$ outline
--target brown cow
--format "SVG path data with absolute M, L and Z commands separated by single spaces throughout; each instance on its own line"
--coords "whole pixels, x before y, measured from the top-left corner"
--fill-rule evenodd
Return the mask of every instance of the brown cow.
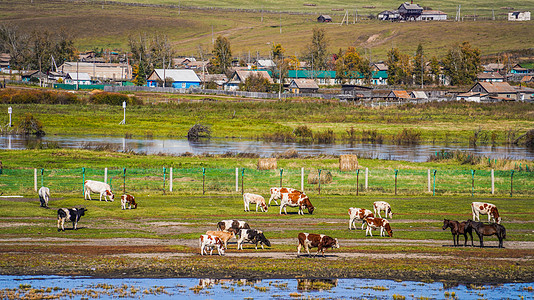
M 324 258 L 324 250 L 327 248 L 339 248 L 339 244 L 337 239 L 324 235 L 320 234 L 306 233 L 299 233 L 298 236 L 299 244 L 297 248 L 297 256 L 300 256 L 300 251 L 303 245 L 309 256 L 310 254 L 309 247 L 317 247 L 318 250 L 315 256 L 317 256 L 321 251 Z
M 234 238 L 236 237 L 234 229 L 230 228 L 229 230 L 228 228 L 228 232 L 222 231 L 208 231 L 207 230 L 206 235 L 216 236 L 219 237 L 224 244 L 224 247 L 227 248 L 227 243 L 229 239 Z
M 389 237 L 393 237 L 393 235 L 391 227 L 388 220 L 380 218 L 368 217 L 366 220 L 367 223 L 366 236 L 370 235 L 371 237 L 372 235 L 372 229 L 375 229 L 379 228 L 380 230 L 380 236 L 385 236 L 385 231 L 388 233 Z
M 135 209 L 137 208 L 137 204 L 135 201 L 135 197 L 131 195 L 127 194 L 125 194 L 121 196 L 121 206 L 124 211 L 126 208 L 126 204 L 128 204 L 128 208 L 131 209 L 132 209 L 132 205 L 134 210 Z
M 287 215 L 286 206 L 295 207 L 299 207 L 298 215 L 304 215 L 303 208 L 307 208 L 309 213 L 312 214 L 315 208 L 311 203 L 307 195 L 306 196 L 303 192 L 297 191 L 286 193 L 281 193 L 280 214 L 282 214 L 282 209 Z
M 271 201 L 273 201 L 273 199 L 277 206 L 278 204 L 279 203 L 275 200 L 277 199 L 281 199 L 281 193 L 290 193 L 294 191 L 296 191 L 296 189 L 291 188 L 275 187 L 274 187 L 270 189 L 270 192 L 271 196 L 268 203 L 269 207 L 271 205 Z

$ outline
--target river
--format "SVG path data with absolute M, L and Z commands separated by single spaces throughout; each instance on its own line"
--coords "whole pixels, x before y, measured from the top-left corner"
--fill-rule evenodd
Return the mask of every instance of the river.
M 96 148 L 104 146 L 121 151 L 131 151 L 139 153 L 154 154 L 162 153 L 172 155 L 179 155 L 187 152 L 196 155 L 206 154 L 243 153 L 254 153 L 264 157 L 268 157 L 295 149 L 300 155 L 307 156 L 351 154 L 356 154 L 363 157 L 382 159 L 421 162 L 427 161 L 430 155 L 442 150 L 450 152 L 455 150 L 468 151 L 474 154 L 488 157 L 494 159 L 500 159 L 504 158 L 534 160 L 534 149 L 517 146 L 479 146 L 475 147 L 459 144 L 428 144 L 406 145 L 362 143 L 346 144 L 315 144 L 287 143 L 256 141 L 236 139 L 213 139 L 197 142 L 191 142 L 186 139 L 157 139 L 149 138 L 145 139 L 99 136 L 67 136 L 54 135 L 43 137 L 39 140 L 44 143 L 55 142 L 62 148 Z M 0 149 L 25 149 L 29 143 L 38 141 L 35 137 L 29 139 L 21 136 L 0 136 Z

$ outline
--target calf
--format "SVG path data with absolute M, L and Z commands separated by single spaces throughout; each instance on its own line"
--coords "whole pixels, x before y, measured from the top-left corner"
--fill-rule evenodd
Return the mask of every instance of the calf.
M 353 230 L 352 229 L 353 224 L 356 230 L 355 221 L 358 220 L 362 221 L 362 225 L 361 229 L 363 230 L 366 223 L 365 219 L 368 217 L 374 217 L 374 215 L 371 211 L 366 209 L 356 208 L 351 207 L 348 211 L 349 217 L 349 230 Z
M 219 255 L 224 255 L 224 251 L 225 249 L 222 241 L 219 237 L 215 236 L 207 235 L 208 234 L 204 235 L 201 235 L 199 239 L 200 249 L 200 254 L 202 255 L 206 254 L 207 256 L 207 252 L 208 248 L 210 251 L 210 255 L 212 255 L 213 249 L 216 247 Z
M 268 205 L 270 206 L 273 199 L 277 206 L 278 204 L 279 203 L 275 200 L 277 199 L 281 199 L 281 194 L 284 193 L 290 193 L 297 190 L 290 188 L 274 187 L 270 189 L 270 191 L 271 197 L 270 197 Z
M 269 247 L 271 246 L 270 241 L 264 236 L 263 232 L 259 230 L 249 229 L 241 229 L 239 233 L 240 238 L 237 242 L 238 246 L 237 247 L 238 251 L 239 249 L 243 250 L 243 243 L 245 242 L 249 242 L 255 244 L 255 248 L 257 251 L 257 246 L 259 242 L 263 250 L 264 248 L 264 244 Z
M 80 219 L 84 215 L 87 210 L 88 209 L 82 208 L 71 208 L 69 209 L 65 208 L 61 208 L 57 210 L 58 222 L 58 231 L 65 230 L 64 227 L 65 220 L 72 221 L 73 223 L 73 229 L 77 231 L 77 224 Z
M 388 233 L 389 237 L 393 237 L 392 229 L 391 228 L 388 220 L 380 218 L 369 217 L 366 219 L 367 227 L 366 232 L 366 236 L 369 236 L 368 235 L 372 236 L 372 229 L 376 229 L 379 228 L 380 230 L 380 236 L 385 236 L 385 231 Z
M 227 231 L 231 228 L 238 234 L 241 229 L 250 229 L 250 227 L 245 221 L 233 220 L 223 220 L 217 223 L 217 230 L 223 231 Z
M 90 201 L 91 199 L 92 201 L 90 194 L 93 193 L 99 193 L 100 195 L 100 201 L 102 201 L 102 196 L 104 196 L 104 200 L 108 201 L 107 198 L 109 195 L 110 200 L 114 202 L 114 195 L 111 191 L 111 189 L 110 185 L 103 182 L 96 181 L 90 180 L 86 180 L 84 184 L 85 191 L 84 195 L 86 201 L 88 197 Z
M 128 209 L 132 209 L 132 205 L 134 210 L 135 209 L 137 208 L 137 204 L 135 201 L 135 197 L 131 195 L 127 194 L 125 194 L 121 196 L 121 204 L 122 210 L 125 210 L 126 208 L 127 203 L 128 205 Z
M 256 212 L 258 211 L 258 207 L 260 207 L 262 212 L 267 212 L 268 208 L 268 206 L 266 205 L 264 197 L 260 195 L 249 193 L 244 193 L 243 195 L 244 207 L 244 211 L 250 211 L 250 203 L 256 204 Z
M 316 247 L 318 248 L 317 252 L 315 256 L 317 256 L 321 251 L 324 258 L 324 250 L 327 248 L 339 248 L 338 240 L 322 234 L 304 233 L 299 233 L 298 238 L 299 244 L 297 248 L 297 256 L 300 256 L 300 251 L 303 246 L 309 255 L 310 255 L 309 247 Z
M 50 195 L 50 191 L 49 188 L 43 186 L 43 187 L 40 188 L 38 192 L 40 203 L 40 207 L 43 207 L 48 208 L 48 204 Z
M 487 214 L 488 216 L 488 222 L 492 222 L 491 221 L 492 218 L 495 223 L 500 224 L 501 220 L 497 207 L 494 204 L 481 202 L 472 202 L 471 206 L 472 210 L 473 217 L 473 221 L 480 221 L 480 214 Z
M 384 201 L 376 201 L 373 203 L 374 213 L 376 216 L 377 214 L 379 218 L 382 218 L 380 214 L 381 211 L 385 211 L 385 217 L 383 218 L 389 217 L 391 220 L 392 216 L 392 213 L 390 204 Z
M 299 191 L 294 191 L 290 193 L 281 193 L 282 199 L 281 197 L 280 210 L 281 215 L 283 209 L 286 215 L 287 213 L 286 206 L 295 207 L 299 207 L 298 215 L 304 215 L 303 208 L 307 208 L 309 213 L 312 214 L 315 208 L 311 203 L 307 195 Z
M 222 231 L 208 231 L 207 230 L 206 235 L 215 236 L 219 237 L 223 242 L 224 244 L 224 246 L 227 250 L 227 243 L 229 239 L 237 237 L 236 236 L 234 231 L 231 227 L 228 232 Z

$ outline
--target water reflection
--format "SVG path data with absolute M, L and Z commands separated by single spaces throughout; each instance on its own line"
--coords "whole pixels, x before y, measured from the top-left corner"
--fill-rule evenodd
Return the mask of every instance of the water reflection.
M 338 285 L 338 279 L 297 279 L 297 290 L 302 291 L 317 291 L 330 290 Z
M 422 162 L 427 161 L 430 155 L 442 150 L 451 152 L 457 150 L 468 151 L 475 154 L 497 159 L 506 158 L 534 160 L 534 150 L 525 147 L 511 146 L 484 146 L 472 147 L 465 145 L 450 144 L 444 145 L 433 144 L 405 145 L 375 144 L 365 143 L 343 144 L 311 144 L 267 142 L 230 139 L 215 139 L 190 142 L 185 139 L 135 139 L 120 137 L 81 136 L 46 136 L 39 139 L 33 137 L 29 139 L 21 136 L 12 136 L 0 136 L 0 149 L 26 149 L 29 143 L 54 143 L 63 148 L 75 148 L 106 149 L 120 151 L 131 151 L 140 153 L 181 155 L 185 153 L 190 153 L 195 155 L 206 154 L 245 153 L 255 153 L 262 157 L 269 157 L 283 153 L 290 150 L 296 150 L 300 155 L 307 156 L 353 154 L 369 158 L 412 161 Z

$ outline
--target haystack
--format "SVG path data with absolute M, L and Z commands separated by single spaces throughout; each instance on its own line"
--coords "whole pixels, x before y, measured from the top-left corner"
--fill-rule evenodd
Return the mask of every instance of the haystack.
M 331 172 L 327 170 L 322 170 L 321 173 L 321 184 L 326 184 L 331 183 L 333 178 Z M 318 170 L 311 170 L 308 176 L 308 184 L 318 184 L 319 182 L 319 174 Z
M 356 155 L 341 155 L 339 160 L 340 166 L 340 171 L 350 171 L 357 170 L 359 167 L 358 160 Z
M 277 169 L 277 159 L 275 158 L 259 158 L 258 163 L 258 170 L 270 170 Z

